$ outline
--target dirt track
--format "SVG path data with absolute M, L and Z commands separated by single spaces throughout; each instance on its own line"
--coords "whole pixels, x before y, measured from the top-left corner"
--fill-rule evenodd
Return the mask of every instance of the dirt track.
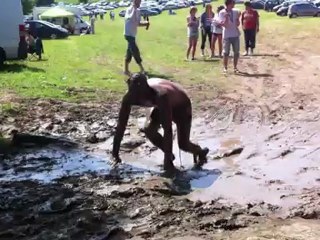
M 54 148 L 20 153 L 16 156 L 7 157 L 1 162 L 0 239 L 113 239 L 121 239 L 120 234 L 125 239 L 238 239 L 262 240 L 266 239 L 317 240 L 320 233 L 320 188 L 319 137 L 320 50 L 315 48 L 310 54 L 310 46 L 305 46 L 287 54 L 290 46 L 275 53 L 270 47 L 264 50 L 273 54 L 243 58 L 241 68 L 247 72 L 239 76 L 230 75 L 225 79 L 230 82 L 230 88 L 214 99 L 205 99 L 197 107 L 192 138 L 210 148 L 209 160 L 202 171 L 192 171 L 192 159 L 187 154 L 181 153 L 183 168 L 180 175 L 173 179 L 161 178 L 162 153 L 145 140 L 137 128 L 143 120 L 143 112 L 136 112 L 125 137 L 122 155 L 126 164 L 116 171 L 109 168 L 105 149 L 109 149 L 118 106 L 85 105 L 81 106 L 56 102 L 34 101 L 34 105 L 27 105 L 24 114 L 2 119 L 1 130 L 6 131 L 15 128 L 27 132 L 56 134 L 80 141 L 89 152 L 63 150 Z M 234 150 L 238 153 L 227 157 L 222 156 Z M 36 179 L 47 180 L 46 184 L 36 183 Z M 180 166 L 178 156 L 174 165 Z M 179 155 L 176 145 L 174 154 Z M 58 181 L 51 182 L 54 175 Z M 117 226 L 123 229 L 112 229 Z

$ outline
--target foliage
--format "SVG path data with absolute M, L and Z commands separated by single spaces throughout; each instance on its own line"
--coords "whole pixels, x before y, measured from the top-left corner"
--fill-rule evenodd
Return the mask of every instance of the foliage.
M 26 15 L 31 13 L 33 8 L 35 4 L 35 0 L 21 0 L 21 1 L 23 8 L 23 14 Z

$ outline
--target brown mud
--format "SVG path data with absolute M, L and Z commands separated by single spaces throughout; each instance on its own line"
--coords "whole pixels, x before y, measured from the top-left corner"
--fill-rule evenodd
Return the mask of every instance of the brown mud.
M 275 239 L 306 240 L 318 240 L 320 235 L 320 134 L 320 113 L 319 109 L 320 99 L 319 64 L 315 59 L 320 49 L 314 49 L 313 54 L 304 55 L 301 49 L 284 56 L 280 54 L 254 56 L 243 59 L 242 67 L 247 73 L 227 76 L 226 81 L 230 82 L 230 88 L 211 99 L 206 96 L 197 100 L 192 132 L 192 139 L 210 149 L 208 161 L 201 170 L 194 170 L 192 156 L 178 150 L 176 138 L 174 142 L 175 166 L 181 171 L 172 179 L 162 176 L 162 152 L 151 145 L 139 130 L 145 122 L 145 112 L 135 109 L 124 138 L 121 150 L 123 163 L 116 168 L 110 167 L 110 150 L 119 105 L 89 104 L 75 104 L 52 101 L 31 100 L 27 103 L 16 101 L 20 106 L 19 111 L 0 117 L 0 132 L 10 134 L 15 129 L 22 133 L 38 134 L 59 139 L 63 137 L 77 142 L 79 146 L 68 146 L 54 141 L 45 146 L 20 146 L 16 152 L 8 151 L 0 157 L 0 239 L 177 239 L 200 239 L 265 240 Z M 209 91 L 210 87 L 202 86 L 203 91 Z

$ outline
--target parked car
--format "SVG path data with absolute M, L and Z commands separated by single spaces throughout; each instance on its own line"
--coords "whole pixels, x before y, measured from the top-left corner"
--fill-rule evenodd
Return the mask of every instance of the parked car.
M 29 29 L 29 30 L 33 36 L 38 36 L 43 39 L 49 39 L 66 38 L 70 35 L 69 34 L 67 30 L 58 25 L 55 25 L 49 22 L 40 20 L 33 20 L 29 21 L 24 22 L 28 25 Z
M 120 18 L 121 17 L 124 17 L 125 16 L 126 10 L 121 10 L 119 13 Z
M 281 4 L 281 2 L 282 4 L 284 0 L 267 0 L 264 4 L 264 10 L 267 11 L 272 11 L 274 7 Z
M 153 11 L 149 9 L 140 9 L 140 12 L 141 16 L 152 16 L 159 15 L 159 14 L 157 11 Z
M 320 8 L 316 7 L 314 4 L 306 3 L 296 3 L 298 4 L 294 4 L 290 5 L 288 12 L 289 19 L 290 18 L 292 18 L 300 16 L 311 16 L 320 17 Z
M 253 9 L 264 9 L 264 4 L 266 3 L 262 0 L 258 0 L 254 1 L 251 1 L 251 5 Z
M 276 13 L 278 16 L 287 16 L 288 12 L 289 6 L 283 6 L 279 8 Z
M 4 63 L 5 61 L 17 59 L 23 59 L 27 58 L 27 44 L 25 40 L 25 31 L 24 16 L 23 14 L 21 0 L 1 0 L 0 5 L 1 5 L 0 10 L 0 68 Z

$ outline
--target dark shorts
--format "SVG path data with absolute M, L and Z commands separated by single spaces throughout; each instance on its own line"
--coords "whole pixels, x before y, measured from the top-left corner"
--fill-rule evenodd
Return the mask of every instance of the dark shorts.
M 132 57 L 134 58 L 138 65 L 139 64 L 143 61 L 142 60 L 140 55 L 140 51 L 136 43 L 135 37 L 129 36 L 125 36 L 126 41 L 127 39 L 128 45 L 126 55 L 126 61 L 129 62 L 131 61 Z
M 212 34 L 216 37 L 222 36 L 222 33 L 214 33 Z

